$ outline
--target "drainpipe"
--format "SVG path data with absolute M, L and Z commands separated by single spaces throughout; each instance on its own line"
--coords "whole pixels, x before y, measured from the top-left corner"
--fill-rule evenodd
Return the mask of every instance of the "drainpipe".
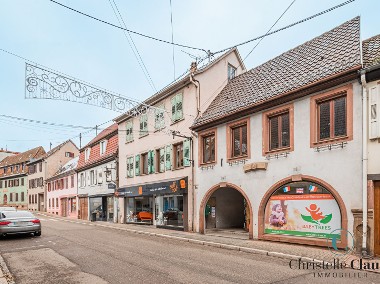
M 367 103 L 367 84 L 365 76 L 365 70 L 361 74 L 361 82 L 363 87 L 362 108 L 362 129 L 363 133 L 362 138 L 362 194 L 363 192 L 362 198 L 363 206 L 362 204 L 363 210 L 363 222 L 362 245 L 362 256 L 364 257 L 368 256 L 367 249 L 367 222 L 368 224 L 367 218 L 368 212 L 367 214 L 368 209 L 367 190 L 367 169 L 368 165 L 367 164 L 368 160 L 367 145 Z
M 192 218 L 191 231 L 195 232 L 195 225 L 194 227 L 195 221 L 196 212 L 195 207 L 195 186 L 196 182 L 195 178 L 194 151 L 194 139 L 190 140 L 191 146 L 191 151 L 192 159 L 191 163 L 192 171 L 192 200 Z M 198 89 L 198 95 L 196 90 L 196 94 L 197 114 L 195 119 L 199 118 L 200 112 L 200 94 L 201 86 L 199 81 L 195 79 L 194 78 L 194 72 L 196 68 L 196 67 L 197 66 L 192 64 L 192 70 L 193 72 L 190 72 L 189 79 L 190 77 L 190 81 L 195 87 L 197 91 Z M 193 138 L 195 137 L 192 132 L 192 134 Z

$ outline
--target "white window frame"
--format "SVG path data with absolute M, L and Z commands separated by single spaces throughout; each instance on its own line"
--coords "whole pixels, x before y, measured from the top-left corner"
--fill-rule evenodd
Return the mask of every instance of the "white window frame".
M 227 69 L 228 81 L 229 81 L 236 77 L 237 73 L 236 75 L 237 71 L 237 68 L 232 65 L 229 62 L 228 64 L 228 71 Z M 233 75 L 232 73 L 231 71 L 233 71 Z
M 106 151 L 107 144 L 107 140 L 104 140 L 99 143 L 100 147 L 100 155 L 103 155 Z
M 85 161 L 88 161 L 90 156 L 91 150 L 91 148 L 87 148 L 86 150 L 85 148 Z

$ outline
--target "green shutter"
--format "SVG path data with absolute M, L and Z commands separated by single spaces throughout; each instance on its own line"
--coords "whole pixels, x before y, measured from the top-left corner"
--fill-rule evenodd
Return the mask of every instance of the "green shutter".
M 140 154 L 136 155 L 135 160 L 135 175 L 138 176 L 140 175 L 140 155 L 138 155 Z
M 133 141 L 133 130 L 132 132 L 133 125 L 132 121 L 128 121 L 126 124 L 126 141 L 128 142 Z
M 150 174 L 154 173 L 155 169 L 154 171 L 154 150 L 148 152 L 148 173 Z
M 179 120 L 183 118 L 183 96 L 182 94 L 178 94 L 176 99 L 176 120 Z
M 160 161 L 159 159 L 160 163 L 159 168 L 160 172 L 164 172 L 165 168 L 165 148 L 161 148 L 160 151 Z
M 171 163 L 172 157 L 172 145 L 167 145 L 166 148 L 166 156 L 165 160 L 166 166 L 166 170 L 171 170 L 172 162 Z
M 172 114 L 172 121 L 176 121 L 177 119 L 176 104 L 177 99 L 176 101 L 177 96 L 175 96 L 171 98 L 171 102 Z
M 190 153 L 191 143 L 190 139 L 186 139 L 183 143 L 183 154 L 184 166 L 188 167 L 189 166 L 191 165 L 190 157 Z

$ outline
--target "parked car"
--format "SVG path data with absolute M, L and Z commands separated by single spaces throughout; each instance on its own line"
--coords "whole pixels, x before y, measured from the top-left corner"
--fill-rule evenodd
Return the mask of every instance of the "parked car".
M 163 212 L 163 217 L 168 219 L 169 220 L 177 220 L 183 218 L 182 214 L 184 213 L 177 208 L 170 208 Z
M 0 207 L 0 212 L 3 211 L 15 211 L 18 210 L 14 207 Z
M 5 236 L 9 234 L 19 234 L 32 233 L 36 236 L 41 236 L 41 225 L 40 220 L 31 213 L 27 211 L 19 211 L 0 211 L 0 236 Z

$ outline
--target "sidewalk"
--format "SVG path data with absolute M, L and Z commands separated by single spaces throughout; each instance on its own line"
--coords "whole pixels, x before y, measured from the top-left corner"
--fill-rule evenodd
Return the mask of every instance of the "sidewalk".
M 7 267 L 7 266 L 4 261 L 1 255 L 0 256 L 0 284 L 13 284 L 15 283 L 12 276 Z
M 58 219 L 69 222 L 84 224 L 115 229 L 134 233 L 179 240 L 192 243 L 217 247 L 224 249 L 235 250 L 249 253 L 266 255 L 291 260 L 298 260 L 310 262 L 326 262 L 333 263 L 337 258 L 341 262 L 349 263 L 353 260 L 358 260 L 361 258 L 353 254 L 345 255 L 343 253 L 335 254 L 328 248 L 326 242 L 326 248 L 310 246 L 267 241 L 255 240 L 244 239 L 244 234 L 235 234 L 223 231 L 219 233 L 215 232 L 203 235 L 198 233 L 194 233 L 157 228 L 152 226 L 128 224 L 111 223 L 105 222 L 93 222 L 82 220 L 61 217 L 43 212 L 44 213 L 35 213 L 39 215 Z M 368 262 L 380 261 L 380 260 L 364 260 Z M 373 271 L 380 273 L 380 271 Z

